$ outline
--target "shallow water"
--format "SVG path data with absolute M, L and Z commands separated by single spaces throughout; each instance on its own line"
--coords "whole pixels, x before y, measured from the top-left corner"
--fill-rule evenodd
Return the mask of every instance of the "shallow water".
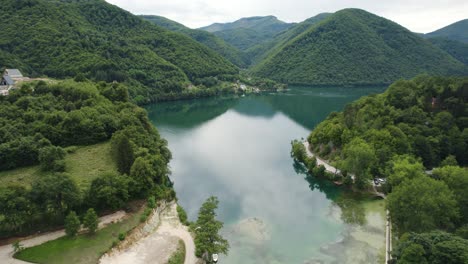
M 168 142 L 173 155 L 171 163 L 172 176 L 180 203 L 187 211 L 191 220 L 196 219 L 197 210 L 205 199 L 214 194 L 220 201 L 218 216 L 226 225 L 222 232 L 231 244 L 229 255 L 222 257 L 219 263 L 378 263 L 384 245 L 384 211 L 382 201 L 361 201 L 351 198 L 340 189 L 327 182 L 308 176 L 300 165 L 294 163 L 289 153 L 291 140 L 307 137 L 311 129 L 326 117 L 330 112 L 342 110 L 345 104 L 367 94 L 380 92 L 384 89 L 304 88 L 296 87 L 285 93 L 273 93 L 226 99 L 216 98 L 154 104 L 147 107 L 150 118 Z

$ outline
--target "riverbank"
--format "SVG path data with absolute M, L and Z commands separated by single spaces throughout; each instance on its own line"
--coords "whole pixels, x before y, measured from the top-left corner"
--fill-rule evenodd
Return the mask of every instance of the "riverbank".
M 120 246 L 110 251 L 101 258 L 99 263 L 104 264 L 124 264 L 128 263 L 139 264 L 165 264 L 178 249 L 179 240 L 183 240 L 185 247 L 185 264 L 196 264 L 198 260 L 195 256 L 195 245 L 192 237 L 187 228 L 180 223 L 176 208 L 178 204 L 171 202 L 155 209 L 150 218 L 143 227 L 129 235 Z
M 392 259 L 391 253 L 392 249 L 392 230 L 389 212 L 387 209 L 385 219 L 386 223 L 385 234 L 385 263 Z M 306 153 L 309 158 L 316 158 L 316 166 L 324 166 L 327 172 L 332 173 L 336 175 L 342 173 L 339 169 L 331 165 L 326 161 L 322 159 L 313 153 L 310 149 L 310 145 L 308 141 L 304 141 L 303 144 L 306 150 Z M 371 181 L 372 187 L 372 191 L 371 193 L 386 200 L 386 195 L 383 193 L 377 191 L 374 181 Z M 356 176 L 349 174 L 353 182 Z

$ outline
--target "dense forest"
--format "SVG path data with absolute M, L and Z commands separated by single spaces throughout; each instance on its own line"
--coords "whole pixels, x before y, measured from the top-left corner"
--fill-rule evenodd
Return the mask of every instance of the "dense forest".
M 303 144 L 294 142 L 292 154 L 299 160 L 305 162 L 315 176 L 325 175 L 348 184 L 354 183 L 355 188 L 366 189 L 371 183 L 373 177 L 387 178 L 382 190 L 388 193 L 387 205 L 396 231 L 401 240 L 397 248 L 393 253 L 397 263 L 468 263 L 468 195 L 468 169 L 466 171 L 468 147 L 468 77 L 458 78 L 420 76 L 412 80 L 395 82 L 382 94 L 366 96 L 346 106 L 343 112 L 332 113 L 314 129 L 308 138 L 312 150 L 321 157 L 327 159 L 343 171 L 342 176 L 326 175 L 322 166 L 317 167 L 305 157 Z
M 267 58 L 251 69 L 253 73 L 279 81 L 291 84 L 334 85 L 347 85 L 388 84 L 400 78 L 410 78 L 422 73 L 441 75 L 462 75 L 468 72 L 467 67 L 426 40 L 393 22 L 359 9 L 345 9 L 332 14 L 318 23 L 314 23 L 302 33 L 269 54 Z
M 207 47 L 182 34 L 169 31 L 146 21 L 102 0 L 82 1 L 28 0 L 22 1 L 6 0 L 0 5 L 2 34 L 8 37 L 0 38 L 0 55 L 1 67 L 19 68 L 28 76 L 45 76 L 57 78 L 74 77 L 79 74 L 84 74 L 87 78 L 108 82 L 117 81 L 129 84 L 131 97 L 140 103 L 152 101 L 186 91 L 190 84 L 203 83 L 205 78 L 232 79 L 239 73 L 237 67 Z
M 225 41 L 217 36 L 209 32 L 201 30 L 191 29 L 181 24 L 176 22 L 160 16 L 148 15 L 139 16 L 146 20 L 159 26 L 175 32 L 178 32 L 188 36 L 200 43 L 210 48 L 215 51 L 235 65 L 239 67 L 246 68 L 247 64 L 246 63 L 247 58 L 242 52 Z
M 428 40 L 434 45 L 445 51 L 452 56 L 458 60 L 466 65 L 468 65 L 468 43 L 464 43 L 456 40 L 447 39 L 449 38 L 435 37 L 437 38 L 429 38 Z
M 468 19 L 464 19 L 464 20 L 459 21 L 430 33 L 424 35 L 425 37 L 430 38 L 438 38 L 440 37 L 458 41 L 466 43 L 468 43 L 468 30 L 467 32 L 468 24 Z
M 125 86 L 117 84 L 66 81 L 50 83 L 40 82 L 26 84 L 6 97 L 0 97 L 0 171 L 20 169 L 26 166 L 39 165 L 40 174 L 32 179 L 30 185 L 20 179 L 17 184 L 1 184 L 0 189 L 0 237 L 23 234 L 62 224 L 66 215 L 72 211 L 83 213 L 91 207 L 99 212 L 119 209 L 125 206 L 128 201 L 153 195 L 159 198 L 175 196 L 170 186 L 168 163 L 171 157 L 166 141 L 159 136 L 158 132 L 150 123 L 146 111 L 129 102 L 128 90 Z M 101 142 L 110 142 L 111 150 L 108 154 L 117 166 L 115 172 L 103 172 L 86 184 L 79 184 L 82 178 L 90 178 L 86 174 L 73 179 L 69 174 L 69 165 L 66 161 L 66 157 L 76 151 L 77 146 L 93 145 Z M 91 157 L 105 162 L 106 157 Z

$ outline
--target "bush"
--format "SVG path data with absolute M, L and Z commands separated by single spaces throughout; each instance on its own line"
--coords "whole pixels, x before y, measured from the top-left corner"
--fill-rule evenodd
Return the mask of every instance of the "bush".
M 179 205 L 177 205 L 177 211 L 180 222 L 185 225 L 188 226 L 190 225 L 190 221 L 189 223 L 188 218 L 185 210 Z
M 63 172 L 65 169 L 65 165 L 64 160 L 66 153 L 63 148 L 54 146 L 49 146 L 43 148 L 39 150 L 39 160 L 41 167 L 44 171 L 48 171 Z
M 81 225 L 80 221 L 78 217 L 74 211 L 71 211 L 67 216 L 65 219 L 65 231 L 68 237 L 75 237 L 79 230 Z
M 148 199 L 148 207 L 153 209 L 156 208 L 156 201 L 154 196 L 150 196 Z
M 118 238 L 121 242 L 122 241 L 125 240 L 126 236 L 126 234 L 124 233 L 119 233 Z
M 93 208 L 89 208 L 85 216 L 83 221 L 84 227 L 88 229 L 89 233 L 94 234 L 96 231 L 98 227 L 99 220 L 97 215 L 94 209 Z

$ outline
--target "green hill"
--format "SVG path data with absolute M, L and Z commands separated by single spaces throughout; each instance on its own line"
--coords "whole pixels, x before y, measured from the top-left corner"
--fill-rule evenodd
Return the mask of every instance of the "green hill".
M 177 22 L 171 20 L 164 17 L 151 15 L 145 15 L 140 17 L 159 26 L 167 29 L 171 31 L 178 32 L 188 36 L 200 43 L 212 49 L 231 62 L 237 66 L 242 67 L 246 67 L 246 64 L 244 60 L 244 54 L 234 47 L 227 43 L 222 39 L 211 33 L 206 31 L 200 30 L 191 29 Z
M 255 17 L 243 18 L 234 22 L 225 24 L 217 23 L 211 25 L 200 29 L 213 33 L 235 47 L 243 51 L 245 51 L 258 45 L 273 41 L 275 36 L 279 33 L 292 27 L 294 24 L 281 21 L 273 16 L 267 16 L 263 17 Z
M 316 24 L 327 18 L 332 13 L 321 13 L 300 23 L 296 24 L 288 29 L 283 31 L 279 33 L 271 40 L 267 42 L 262 43 L 250 48 L 246 52 L 247 56 L 250 60 L 251 65 L 255 65 L 260 62 L 264 59 L 270 54 L 284 45 L 289 41 L 308 30 L 311 26 Z
M 212 50 L 184 35 L 172 32 L 152 24 L 102 0 L 81 1 L 77 0 L 64 1 L 48 0 L 26 0 L 22 1 L 4 0 L 0 6 L 0 20 L 3 36 L 0 40 L 0 66 L 19 68 L 31 76 L 45 75 L 58 78 L 72 77 L 83 72 L 87 77 L 96 80 L 125 82 L 129 84 L 131 95 L 141 102 L 153 101 L 165 94 L 176 94 L 182 92 L 190 83 L 206 77 L 238 73 L 238 68 Z
M 458 60 L 466 65 L 468 65 L 468 43 L 465 43 L 458 41 L 440 37 L 435 37 L 437 38 L 429 38 L 428 40 L 434 45 L 445 51 Z
M 251 71 L 255 74 L 290 84 L 325 85 L 355 85 L 386 84 L 400 78 L 410 78 L 422 73 L 426 73 L 438 75 L 467 74 L 467 68 L 460 62 L 422 38 L 393 22 L 359 9 L 344 9 L 332 15 L 318 23 L 311 26 L 305 32 L 290 40 L 279 49 L 274 51 L 264 60 Z
M 430 33 L 424 35 L 428 38 L 440 37 L 444 37 L 453 40 L 462 41 L 460 42 L 468 43 L 468 19 L 465 19 L 452 24 L 440 29 Z

